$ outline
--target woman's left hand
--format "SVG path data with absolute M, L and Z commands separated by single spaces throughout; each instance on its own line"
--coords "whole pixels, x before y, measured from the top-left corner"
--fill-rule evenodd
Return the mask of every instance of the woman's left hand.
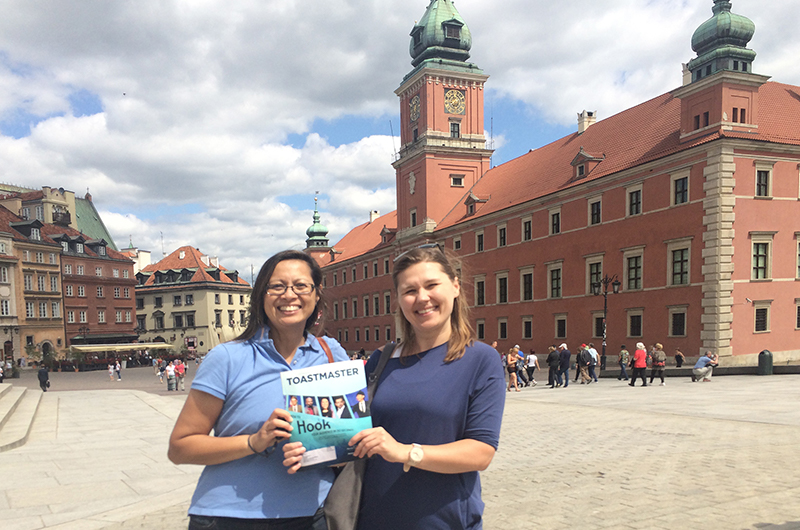
M 301 442 L 291 442 L 283 445 L 284 459 L 282 464 L 286 467 L 289 474 L 294 474 L 300 469 L 301 465 L 302 456 L 306 451 L 306 449 Z
M 375 455 L 379 455 L 385 460 L 389 462 L 406 462 L 410 450 L 409 446 L 398 442 L 382 427 L 377 427 L 364 430 L 353 436 L 349 442 L 350 446 L 357 445 L 354 454 L 357 458 L 369 457 Z

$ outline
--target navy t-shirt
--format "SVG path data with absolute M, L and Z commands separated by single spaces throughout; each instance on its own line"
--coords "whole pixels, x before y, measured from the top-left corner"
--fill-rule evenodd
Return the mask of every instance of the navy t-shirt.
M 495 350 L 485 344 L 476 342 L 468 348 L 461 359 L 448 363 L 444 362 L 447 345 L 442 345 L 416 356 L 388 360 L 372 402 L 373 425 L 384 427 L 398 442 L 406 444 L 441 445 L 464 439 L 475 439 L 497 448 L 505 398 L 505 386 L 502 364 Z M 365 477 L 359 529 L 406 530 L 416 528 L 451 530 L 481 528 L 484 504 L 482 500 L 479 473 L 441 474 L 412 468 L 405 474 L 402 463 L 389 463 L 377 455 L 368 462 Z M 367 365 L 367 373 L 374 371 L 380 354 L 374 354 Z

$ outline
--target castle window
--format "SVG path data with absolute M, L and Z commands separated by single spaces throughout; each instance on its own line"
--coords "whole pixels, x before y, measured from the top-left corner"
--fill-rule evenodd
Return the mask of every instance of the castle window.
M 450 137 L 455 139 L 460 138 L 460 123 L 456 122 L 451 122 L 450 125 Z
M 464 176 L 462 175 L 451 175 L 451 187 L 463 187 L 464 185 Z
M 711 75 L 712 71 L 712 67 L 713 66 L 710 65 L 706 66 L 705 74 L 706 76 Z
M 734 107 L 732 110 L 732 120 L 734 123 L 738 123 L 739 119 L 739 109 Z
M 412 209 L 410 212 L 410 226 L 413 227 L 417 226 L 417 213 L 416 209 Z
M 739 62 L 734 60 L 733 63 L 733 69 L 734 71 L 738 71 L 739 69 Z
M 709 112 L 704 112 L 703 117 L 703 126 L 705 127 L 709 126 L 710 121 L 709 120 Z
M 746 123 L 746 109 L 742 108 L 740 111 L 740 123 Z
M 418 139 L 418 129 L 414 128 L 412 132 L 413 138 L 413 142 L 416 142 Z
M 584 165 L 581 165 L 577 166 L 577 177 L 580 178 L 584 176 L 585 176 L 585 167 Z
M 694 130 L 698 130 L 700 127 L 700 117 L 699 115 L 695 115 L 694 118 Z
M 743 62 L 741 66 L 742 66 L 742 70 L 743 72 L 747 72 L 747 63 Z

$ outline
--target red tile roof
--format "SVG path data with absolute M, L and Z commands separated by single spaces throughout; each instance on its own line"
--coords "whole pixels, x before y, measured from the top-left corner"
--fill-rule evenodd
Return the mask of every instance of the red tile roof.
M 224 273 L 227 269 L 221 266 L 206 265 L 202 260 L 204 256 L 199 250 L 189 246 L 184 246 L 179 248 L 158 262 L 148 265 L 139 271 L 145 273 L 153 273 L 157 271 L 192 269 L 197 269 L 192 277 L 191 282 L 214 282 L 249 286 L 249 283 L 237 276 L 236 283 L 224 274 L 220 274 L 220 280 L 216 280 L 205 270 L 217 268 Z M 155 279 L 152 274 L 143 285 L 155 285 Z M 181 252 L 183 252 L 183 258 L 181 258 Z
M 81 232 L 70 227 L 58 226 L 60 225 L 45 224 L 41 229 L 41 234 L 44 236 L 49 236 L 47 240 L 52 240 L 52 238 L 61 234 L 65 234 L 71 236 L 82 236 L 87 242 L 93 240 L 88 235 L 81 233 Z M 115 250 L 107 246 L 106 249 L 106 254 L 108 258 L 130 262 L 130 258 Z M 84 245 L 84 252 L 89 256 L 98 257 L 97 253 L 88 245 Z
M 395 229 L 397 225 L 397 215 L 395 210 L 378 218 L 373 221 L 358 225 L 345 235 L 333 248 L 336 252 L 334 261 L 323 265 L 327 267 L 335 265 L 343 261 L 363 254 L 367 252 L 383 246 L 381 232 L 384 228 Z
M 718 130 L 682 143 L 679 138 L 681 101 L 669 92 L 593 124 L 582 134 L 574 133 L 489 170 L 468 193 L 490 200 L 476 206 L 476 214 L 466 217 L 466 208 L 458 205 L 438 223 L 437 230 L 492 213 L 631 168 L 724 137 L 794 145 L 800 145 L 800 87 L 769 81 L 759 88 L 759 127 L 752 133 Z M 372 223 L 356 226 L 334 247 L 344 252 L 331 264 L 363 254 L 381 246 L 380 230 L 383 226 L 396 227 L 396 211 Z M 604 159 L 583 178 L 575 179 L 573 161 L 581 149 L 593 156 Z

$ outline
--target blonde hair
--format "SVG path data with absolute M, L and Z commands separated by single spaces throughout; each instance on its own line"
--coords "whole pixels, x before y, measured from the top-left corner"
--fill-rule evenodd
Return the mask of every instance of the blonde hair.
M 660 343 L 655 343 L 655 347 L 657 350 L 661 350 L 663 349 L 663 345 Z
M 430 246 L 413 249 L 401 255 L 395 263 L 392 276 L 396 294 L 399 298 L 397 291 L 399 275 L 413 265 L 430 262 L 439 264 L 443 272 L 454 282 L 461 282 L 455 271 L 461 270 L 461 261 L 455 254 L 438 246 Z M 448 343 L 448 349 L 444 361 L 449 362 L 460 359 L 464 355 L 466 347 L 472 344 L 475 337 L 473 329 L 469 321 L 469 306 L 462 290 L 454 300 L 452 312 L 450 316 L 451 334 Z M 398 304 L 395 314 L 397 329 L 401 331 L 403 339 L 405 352 L 412 352 L 417 346 L 415 332 Z

